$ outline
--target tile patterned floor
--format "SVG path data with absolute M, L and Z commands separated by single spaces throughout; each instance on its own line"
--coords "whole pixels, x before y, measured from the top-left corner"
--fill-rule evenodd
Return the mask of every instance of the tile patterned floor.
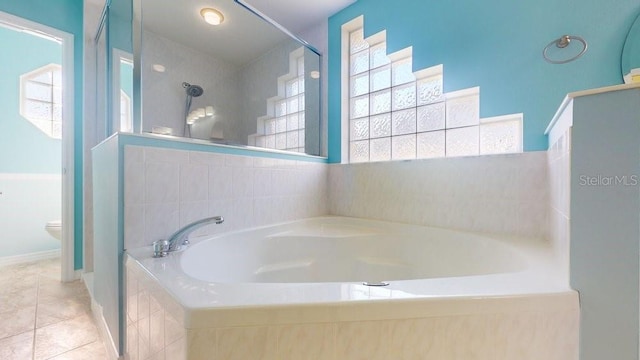
M 107 359 L 105 349 L 92 318 L 90 306 L 90 297 L 83 283 L 79 280 L 64 284 L 60 280 L 60 259 L 53 259 L 29 263 L 0 267 L 0 360 L 43 360 L 48 359 L 63 360 L 96 360 Z

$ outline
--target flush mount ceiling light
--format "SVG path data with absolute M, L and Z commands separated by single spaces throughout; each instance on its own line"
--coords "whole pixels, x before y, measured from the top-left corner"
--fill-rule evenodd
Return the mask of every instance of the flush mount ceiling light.
M 217 25 L 221 24 L 224 20 L 224 18 L 223 14 L 219 11 L 215 9 L 211 8 L 203 8 L 200 12 L 200 13 L 206 23 L 213 25 Z

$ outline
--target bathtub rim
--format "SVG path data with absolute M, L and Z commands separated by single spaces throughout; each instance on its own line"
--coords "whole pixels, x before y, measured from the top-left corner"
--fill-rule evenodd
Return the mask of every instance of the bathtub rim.
M 396 320 L 448 316 L 460 316 L 476 314 L 489 314 L 579 311 L 579 293 L 571 289 L 553 291 L 546 293 L 528 293 L 494 296 L 460 296 L 438 297 L 417 297 L 405 299 L 329 302 L 231 306 L 219 307 L 191 307 L 184 305 L 145 268 L 131 256 L 127 256 L 126 267 L 140 278 L 144 278 L 146 287 L 151 289 L 151 295 L 187 329 L 200 329 L 242 326 L 269 326 L 320 323 Z
M 190 301 L 177 292 L 170 279 L 158 275 L 149 264 L 158 264 L 151 256 L 150 246 L 126 251 L 125 267 L 148 280 L 147 285 L 156 289 L 155 295 L 171 308 L 178 312 L 186 328 L 207 328 L 219 326 L 244 326 L 345 321 L 360 321 L 452 315 L 486 312 L 525 311 L 537 311 L 541 309 L 556 308 L 560 311 L 575 307 L 578 294 L 562 281 L 548 281 L 553 279 L 555 268 L 548 268 L 549 272 L 536 273 L 541 269 L 513 273 L 481 275 L 465 277 L 422 280 L 402 280 L 393 282 L 389 289 L 396 290 L 403 286 L 418 285 L 423 282 L 458 282 L 463 286 L 466 280 L 482 282 L 488 278 L 492 281 L 531 281 L 535 286 L 522 286 L 506 291 L 479 291 L 462 294 L 415 294 L 411 296 L 388 299 L 343 299 L 339 301 L 321 301 L 309 302 L 293 301 L 285 303 L 262 303 L 231 305 L 222 303 Z M 323 216 L 225 233 L 220 236 L 266 228 L 312 219 L 341 218 L 345 217 Z M 244 287 L 268 287 L 274 284 L 214 284 L 221 291 Z M 532 239 L 526 239 L 482 234 L 478 234 L 511 242 L 529 244 Z M 368 289 L 359 283 L 336 283 L 331 286 L 346 285 L 361 290 Z M 308 287 L 325 286 L 332 283 L 304 284 L 290 283 L 286 286 L 304 285 Z M 546 251 L 551 251 L 550 243 L 538 239 L 539 245 Z M 172 254 L 164 261 L 177 262 L 179 254 Z M 190 278 L 194 284 L 207 285 L 204 281 Z

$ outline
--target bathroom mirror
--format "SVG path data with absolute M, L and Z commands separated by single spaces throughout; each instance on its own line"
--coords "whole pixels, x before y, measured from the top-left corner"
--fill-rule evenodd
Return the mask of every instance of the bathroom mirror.
M 640 13 L 636 18 L 626 38 L 621 59 L 621 66 L 623 78 L 625 83 L 640 83 Z
M 138 0 L 140 5 L 141 33 L 140 43 L 142 132 L 160 134 L 233 145 L 251 146 L 316 155 L 320 155 L 320 54 L 294 37 L 277 25 L 260 16 L 238 1 L 228 0 L 211 0 L 204 3 L 199 0 Z M 206 20 L 222 22 L 218 25 L 207 24 Z

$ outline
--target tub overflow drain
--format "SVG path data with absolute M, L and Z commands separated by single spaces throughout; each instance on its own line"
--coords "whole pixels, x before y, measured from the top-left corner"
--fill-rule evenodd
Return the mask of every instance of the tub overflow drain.
M 362 284 L 366 286 L 372 286 L 377 287 L 388 286 L 389 284 L 390 283 L 386 282 L 380 281 L 382 282 L 363 282 Z

